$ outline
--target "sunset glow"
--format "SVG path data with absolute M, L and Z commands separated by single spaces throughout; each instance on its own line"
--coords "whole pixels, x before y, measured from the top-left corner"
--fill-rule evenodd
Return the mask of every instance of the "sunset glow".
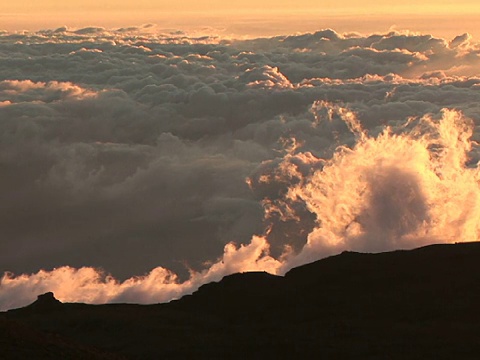
M 245 1 L 240 5 L 219 0 L 199 2 L 133 1 L 21 1 L 0 4 L 0 224 L 0 310 L 26 305 L 41 292 L 53 291 L 61 301 L 154 303 L 168 301 L 195 291 L 199 286 L 236 272 L 261 271 L 282 275 L 291 268 L 347 250 L 374 252 L 411 248 L 427 244 L 480 240 L 480 5 L 473 1 L 379 2 L 329 1 Z
M 218 0 L 204 1 L 185 1 L 179 2 L 140 0 L 135 2 L 110 0 L 69 2 L 54 0 L 44 0 L 35 2 L 27 1 L 7 2 L 0 5 L 0 29 L 13 30 L 35 30 L 65 26 L 78 27 L 94 26 L 113 27 L 121 27 L 151 23 L 157 25 L 159 29 L 175 29 L 202 32 L 211 32 L 231 36 L 266 36 L 297 32 L 315 31 L 319 26 L 335 28 L 340 31 L 360 31 L 364 32 L 385 31 L 391 28 L 431 33 L 438 36 L 453 36 L 459 27 L 477 36 L 477 23 L 480 17 L 480 4 L 475 1 L 427 1 L 418 3 L 418 1 L 386 2 L 379 3 L 374 1 L 361 2 L 353 1 L 311 1 L 305 0 L 293 3 L 289 1 L 246 1 L 241 4 Z
M 118 10 L 123 9 L 141 11 L 157 10 L 166 11 L 174 10 L 197 11 L 246 10 L 258 9 L 272 11 L 282 11 L 296 9 L 307 9 L 345 11 L 353 11 L 361 8 L 365 12 L 378 12 L 390 9 L 401 9 L 407 12 L 413 13 L 428 9 L 435 12 L 450 11 L 454 9 L 458 12 L 468 13 L 472 9 L 478 9 L 478 2 L 471 0 L 452 1 L 446 0 L 427 0 L 420 3 L 413 0 L 405 0 L 400 2 L 391 0 L 381 2 L 369 0 L 361 3 L 351 0 L 325 0 L 321 1 L 307 0 L 300 0 L 293 3 L 287 0 L 268 0 L 262 1 L 246 0 L 239 3 L 216 0 L 195 1 L 191 0 L 176 2 L 161 0 L 138 0 L 134 2 L 127 0 L 104 0 L 100 1 L 90 0 L 74 1 L 52 0 L 44 0 L 33 2 L 26 0 L 19 0 L 14 2 L 6 2 L 0 5 L 0 9 L 12 11 L 41 9 L 46 10 L 85 10 L 92 11 L 104 9 L 109 10 Z

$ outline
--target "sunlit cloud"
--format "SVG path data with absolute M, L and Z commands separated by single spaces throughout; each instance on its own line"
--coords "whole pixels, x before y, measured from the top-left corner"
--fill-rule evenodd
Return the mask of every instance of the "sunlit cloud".
M 480 198 L 479 182 L 480 142 L 479 44 L 468 33 L 449 39 L 401 31 L 368 34 L 340 33 L 327 29 L 312 33 L 241 40 L 161 31 L 149 26 L 109 29 L 100 27 L 72 28 L 16 33 L 0 34 L 0 162 L 2 169 L 0 181 L 2 239 L 0 243 L 0 309 L 27 305 L 41 292 L 52 291 L 61 301 L 150 303 L 168 301 L 194 291 L 201 285 L 237 271 L 264 271 L 282 275 L 292 267 L 345 250 L 372 252 L 414 247 L 429 243 L 479 240 Z

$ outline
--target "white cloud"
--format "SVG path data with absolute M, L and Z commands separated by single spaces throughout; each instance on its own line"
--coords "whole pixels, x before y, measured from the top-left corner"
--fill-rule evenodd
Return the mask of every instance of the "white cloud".
M 99 28 L 0 34 L 0 92 L 0 225 L 4 234 L 0 243 L 0 270 L 34 275 L 7 275 L 0 284 L 0 308 L 18 306 L 34 299 L 38 292 L 53 290 L 61 300 L 98 302 L 113 301 L 161 302 L 192 291 L 199 285 L 235 271 L 262 269 L 280 273 L 289 267 L 345 249 L 376 251 L 436 241 L 478 240 L 478 166 L 480 151 L 475 141 L 480 141 L 480 80 L 477 76 L 479 45 L 466 33 L 449 42 L 429 36 L 404 33 L 341 35 L 329 29 L 310 34 L 248 40 L 224 40 L 212 37 L 194 38 L 183 33 L 158 35 L 151 27 L 110 30 Z M 196 271 L 189 280 L 185 264 Z M 106 277 L 96 268 L 102 268 L 114 277 Z M 225 245 L 233 242 L 241 245 L 238 249 Z M 461 125 L 467 117 L 473 122 L 468 126 Z
M 279 262 L 268 255 L 269 248 L 268 243 L 263 237 L 253 237 L 249 245 L 234 246 L 231 242 L 225 246 L 223 258 L 202 272 L 191 272 L 188 281 L 181 282 L 175 274 L 168 270 L 160 267 L 155 268 L 145 275 L 129 278 L 121 283 L 100 270 L 89 267 L 84 267 L 77 269 L 66 266 L 49 271 L 41 270 L 34 274 L 15 277 L 8 273 L 4 274 L 1 280 L 0 304 L 2 310 L 29 304 L 35 299 L 35 295 L 49 291 L 53 291 L 58 299 L 64 302 L 104 303 L 113 301 L 118 302 L 130 302 L 143 303 L 166 302 L 192 292 L 205 283 L 219 280 L 225 276 L 233 273 L 251 271 L 264 271 L 275 272 L 279 267 Z

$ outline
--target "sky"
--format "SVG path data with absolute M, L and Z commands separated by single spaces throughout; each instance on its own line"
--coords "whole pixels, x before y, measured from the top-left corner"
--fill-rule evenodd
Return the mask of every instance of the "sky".
M 110 11 L 92 11 L 73 17 L 48 9 L 48 2 L 15 2 L 2 17 L 13 27 L 0 32 L 0 303 L 0 310 L 26 305 L 40 294 L 52 290 L 60 301 L 97 303 L 116 302 L 150 303 L 168 301 L 194 291 L 201 285 L 238 271 L 265 271 L 281 275 L 293 267 L 347 250 L 373 252 L 480 239 L 480 44 L 469 28 L 476 18 L 449 14 L 429 15 L 430 23 L 419 13 L 403 17 L 402 26 L 381 14 L 362 16 L 351 14 L 303 17 L 289 11 L 268 17 L 261 11 L 231 21 L 220 17 L 165 17 L 163 22 L 150 21 L 142 10 L 136 18 L 127 11 L 107 21 L 101 18 Z M 42 7 L 47 15 L 32 15 Z
M 454 1 L 448 0 L 427 0 L 418 5 L 418 1 L 405 0 L 400 3 L 396 1 L 363 1 L 360 5 L 358 1 L 348 0 L 325 0 L 321 1 L 305 0 L 299 0 L 294 3 L 286 0 L 270 0 L 260 1 L 247 0 L 240 2 L 226 2 L 221 0 L 187 1 L 174 2 L 162 0 L 138 0 L 134 2 L 127 0 L 104 0 L 100 1 L 88 0 L 79 1 L 43 0 L 36 2 L 25 0 L 4 3 L 0 8 L 12 11 L 25 11 L 37 9 L 53 10 L 80 9 L 87 10 L 112 9 L 122 9 L 144 11 L 152 9 L 166 11 L 175 10 L 200 11 L 251 9 L 274 10 L 309 9 L 327 10 L 338 9 L 342 10 L 349 9 L 362 9 L 366 12 L 375 12 L 390 8 L 400 8 L 412 13 L 420 9 L 432 9 L 438 11 L 449 11 L 453 10 L 467 13 L 473 7 L 478 7 L 478 2 L 471 0 Z
M 177 2 L 144 0 L 134 1 L 62 1 L 54 0 L 30 1 L 22 0 L 0 4 L 0 29 L 13 30 L 35 30 L 60 27 L 67 25 L 73 27 L 100 26 L 107 27 L 138 26 L 148 23 L 157 24 L 160 28 L 204 32 L 213 32 L 226 36 L 268 36 L 317 30 L 318 26 L 334 28 L 338 31 L 359 31 L 363 32 L 386 31 L 391 28 L 431 33 L 437 36 L 454 37 L 459 27 L 475 36 L 479 35 L 476 24 L 480 14 L 480 4 L 475 1 L 402 1 L 361 1 L 295 1 L 256 1 L 230 2 L 218 0 L 202 1 L 181 1 Z

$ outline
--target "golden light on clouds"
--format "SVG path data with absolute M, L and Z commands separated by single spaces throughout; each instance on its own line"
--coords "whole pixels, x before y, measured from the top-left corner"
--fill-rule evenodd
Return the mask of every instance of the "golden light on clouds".
M 480 240 L 480 106 L 479 5 L 471 1 L 384 1 L 320 0 L 212 1 L 96 0 L 20 0 L 0 3 L 0 159 L 2 166 L 0 227 L 5 235 L 0 243 L 0 310 L 26 305 L 38 294 L 53 290 L 64 301 L 151 303 L 169 301 L 234 272 L 261 271 L 282 274 L 292 267 L 347 250 L 374 252 L 415 247 L 425 244 Z
M 92 26 L 117 27 L 150 23 L 156 24 L 161 28 L 174 28 L 188 31 L 195 29 L 208 27 L 226 30 L 224 35 L 269 35 L 296 32 L 314 31 L 320 28 L 331 27 L 341 31 L 385 31 L 392 27 L 432 33 L 442 36 L 451 36 L 458 32 L 457 28 L 461 23 L 463 30 L 475 35 L 480 11 L 480 5 L 477 1 L 467 0 L 454 2 L 445 0 L 441 1 L 428 0 L 420 3 L 414 0 L 377 2 L 370 0 L 361 2 L 350 0 L 326 0 L 322 1 L 304 0 L 293 2 L 289 0 L 279 0 L 228 2 L 221 0 L 194 1 L 138 0 L 133 2 L 129 0 L 84 0 L 80 1 L 46 0 L 37 1 L 21 0 L 0 3 L 0 29 L 13 30 L 35 30 L 65 26 L 75 27 Z

